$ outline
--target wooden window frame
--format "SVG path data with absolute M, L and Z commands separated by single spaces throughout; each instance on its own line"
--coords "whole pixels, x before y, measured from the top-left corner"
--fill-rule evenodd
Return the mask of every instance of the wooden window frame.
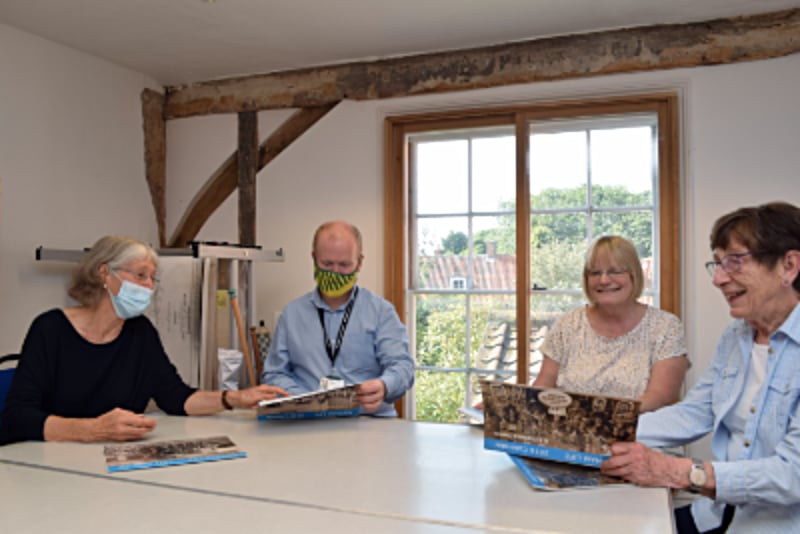
M 516 106 L 489 107 L 387 117 L 384 122 L 384 229 L 385 235 L 384 266 L 385 297 L 392 302 L 403 321 L 407 316 L 407 290 L 411 265 L 409 222 L 412 216 L 410 203 L 409 176 L 406 164 L 408 157 L 406 135 L 425 131 L 505 125 L 515 125 L 517 141 L 517 255 L 521 258 L 530 257 L 529 217 L 530 199 L 527 163 L 529 121 L 534 120 L 644 112 L 655 112 L 658 117 L 658 151 L 659 181 L 658 186 L 660 307 L 680 317 L 681 304 L 680 219 L 680 176 L 678 110 L 678 96 L 674 93 L 653 93 L 604 98 L 555 101 Z M 519 332 L 530 331 L 530 309 L 529 292 L 517 291 L 517 315 Z M 517 354 L 517 379 L 519 383 L 529 383 L 529 353 Z M 517 268 L 517 287 L 530 287 L 530 273 L 527 261 L 519 261 Z M 522 343 L 517 349 L 524 352 L 527 346 Z

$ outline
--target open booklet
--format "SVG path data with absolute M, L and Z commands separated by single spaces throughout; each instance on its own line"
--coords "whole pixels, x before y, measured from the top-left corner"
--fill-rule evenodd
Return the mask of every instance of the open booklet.
M 257 410 L 257 416 L 259 420 L 271 420 L 302 419 L 332 417 L 346 417 L 359 415 L 361 410 L 357 395 L 357 389 L 360 384 L 354 384 L 306 393 L 288 397 L 281 397 L 272 400 L 259 402 Z
M 103 448 L 108 471 L 113 472 L 133 470 L 223 460 L 246 457 L 246 453 L 242 451 L 226 436 L 187 439 L 153 442 L 131 443 L 107 445 Z
M 570 392 L 554 389 L 540 389 L 529 386 L 490 381 L 481 381 L 484 410 L 484 448 L 501 451 L 515 456 L 589 467 L 596 470 L 610 454 L 610 445 L 617 441 L 635 441 L 640 402 L 633 399 Z M 529 480 L 523 468 L 525 463 L 533 471 L 537 465 L 514 460 Z M 559 467 L 556 463 L 552 469 Z

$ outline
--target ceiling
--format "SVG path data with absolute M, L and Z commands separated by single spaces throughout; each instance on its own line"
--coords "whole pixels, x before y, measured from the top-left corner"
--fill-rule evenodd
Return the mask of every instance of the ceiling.
M 687 22 L 760 13 L 800 7 L 799 0 L 403 0 L 119 0 L 0 0 L 0 22 L 148 75 L 163 85 L 177 85 L 247 74 L 264 73 L 305 67 L 489 45 L 549 36 L 644 25 Z

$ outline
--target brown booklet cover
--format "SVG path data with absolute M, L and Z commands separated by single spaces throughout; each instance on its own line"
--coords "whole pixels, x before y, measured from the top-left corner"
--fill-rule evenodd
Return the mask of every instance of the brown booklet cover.
M 538 487 L 556 488 L 556 472 L 560 464 L 571 464 L 590 468 L 584 485 L 595 485 L 601 481 L 610 482 L 592 474 L 591 469 L 598 475 L 597 468 L 610 454 L 610 447 L 615 441 L 635 441 L 640 402 L 634 399 L 571 392 L 554 389 L 540 389 L 529 386 L 493 381 L 481 381 L 484 410 L 484 445 L 486 449 L 502 451 L 512 455 L 512 459 L 531 483 Z M 581 470 L 565 468 L 561 480 L 576 482 Z M 539 484 L 535 482 L 537 469 L 541 473 Z M 528 462 L 524 458 L 531 458 L 539 462 Z M 540 461 L 552 463 L 549 467 Z

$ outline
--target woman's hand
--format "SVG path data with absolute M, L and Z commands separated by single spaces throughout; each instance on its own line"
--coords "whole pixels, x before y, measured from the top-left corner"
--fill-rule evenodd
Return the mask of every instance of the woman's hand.
M 90 433 L 91 441 L 129 441 L 141 439 L 146 434 L 153 430 L 156 425 L 156 421 L 143 415 L 119 408 L 115 408 L 108 412 L 91 420 L 90 429 Z
M 605 474 L 622 478 L 641 486 L 678 488 L 682 489 L 688 487 L 688 475 L 690 468 L 691 460 L 669 456 L 649 448 L 639 442 L 616 442 L 611 447 L 612 456 L 601 464 L 601 471 Z
M 288 392 L 277 386 L 265 385 L 264 384 L 241 390 L 230 390 L 227 396 L 228 401 L 234 408 L 255 408 L 260 400 L 272 400 L 280 396 L 287 397 L 291 395 Z

